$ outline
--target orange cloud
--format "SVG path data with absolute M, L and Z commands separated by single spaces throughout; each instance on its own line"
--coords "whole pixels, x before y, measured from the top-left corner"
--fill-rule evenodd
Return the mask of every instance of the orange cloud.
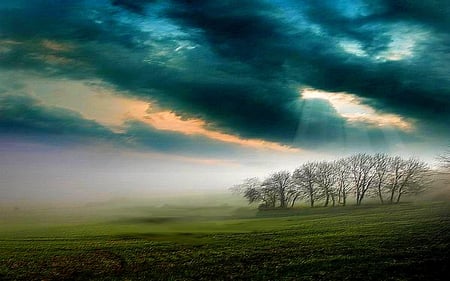
M 144 116 L 144 122 L 159 130 L 172 131 L 188 135 L 200 135 L 212 139 L 223 142 L 231 143 L 254 148 L 263 149 L 267 149 L 285 152 L 297 152 L 301 150 L 280 144 L 274 142 L 270 142 L 258 139 L 244 139 L 237 136 L 221 132 L 208 129 L 206 122 L 200 119 L 184 119 L 172 112 L 168 111 L 160 111 L 158 112 L 151 112 Z
M 206 124 L 203 120 L 197 119 L 190 119 L 184 120 L 182 119 L 174 113 L 169 111 L 161 111 L 147 114 L 144 118 L 145 122 L 151 125 L 159 130 L 163 130 L 181 132 L 188 135 L 200 134 L 204 134 L 206 130 L 203 128 Z
M 361 122 L 370 124 L 381 127 L 391 126 L 399 128 L 405 131 L 412 130 L 412 125 L 404 120 L 400 116 L 392 114 L 374 115 L 360 113 L 358 114 L 343 114 L 342 116 L 348 120 L 352 122 Z
M 187 135 L 197 135 L 218 141 L 228 143 L 259 149 L 264 149 L 285 152 L 299 152 L 300 149 L 291 147 L 274 142 L 265 141 L 260 139 L 247 139 L 231 134 L 222 132 L 209 128 L 209 124 L 202 119 L 194 118 L 185 119 L 171 111 L 159 109 L 148 101 L 133 99 L 107 88 L 92 81 L 92 83 L 81 83 L 78 81 L 52 81 L 50 84 L 47 80 L 34 80 L 32 87 L 28 90 L 37 98 L 47 105 L 67 108 L 78 112 L 88 119 L 94 120 L 99 123 L 110 128 L 116 132 L 123 132 L 126 120 L 138 120 L 158 130 L 175 132 Z
M 51 54 L 46 54 L 48 55 L 41 55 L 37 56 L 37 58 L 49 64 L 55 64 L 66 65 L 70 63 L 74 63 L 75 62 L 71 59 L 66 58 L 64 57 Z
M 73 46 L 69 44 L 65 43 L 58 42 L 50 40 L 42 40 L 41 42 L 42 46 L 52 51 L 61 52 L 65 52 L 69 51 L 73 49 Z
M 339 115 L 351 122 L 360 122 L 380 127 L 395 127 L 405 131 L 411 130 L 413 129 L 413 125 L 402 117 L 394 114 L 381 113 L 377 111 L 372 107 L 363 103 L 363 100 L 355 95 L 343 92 L 330 92 L 309 88 L 305 88 L 300 91 L 302 99 L 320 99 L 327 100 L 336 110 Z

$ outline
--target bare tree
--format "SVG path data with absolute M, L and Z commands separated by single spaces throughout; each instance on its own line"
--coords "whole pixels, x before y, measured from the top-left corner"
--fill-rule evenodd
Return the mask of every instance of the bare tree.
M 261 182 L 258 177 L 255 177 L 251 178 L 247 178 L 240 184 L 235 185 L 228 189 L 234 194 L 243 195 L 244 195 L 247 190 L 250 189 L 257 189 L 261 186 Z
M 343 205 L 344 206 L 345 206 L 347 201 L 347 197 L 351 190 L 351 184 L 350 180 L 351 180 L 349 171 L 350 167 L 349 168 L 348 158 L 344 158 L 333 162 L 334 169 L 334 173 L 336 177 L 336 184 L 338 192 L 338 203 Z
M 335 206 L 335 204 L 337 193 L 334 188 L 334 184 L 336 183 L 336 179 L 334 171 L 333 163 L 323 161 L 316 164 L 316 170 L 315 181 L 321 190 L 325 200 L 324 207 L 328 206 L 330 198 L 332 201 L 332 205 Z
M 391 204 L 394 202 L 394 198 L 397 191 L 401 183 L 401 181 L 404 175 L 403 172 L 405 168 L 404 169 L 405 162 L 401 157 L 397 156 L 396 156 L 392 158 L 389 164 L 389 170 L 390 170 L 392 174 L 389 181 L 390 181 L 387 187 L 389 191 L 390 196 L 389 197 L 389 201 Z
M 392 158 L 390 157 L 386 154 L 378 153 L 373 156 L 375 175 L 374 181 L 373 183 L 375 188 L 375 192 L 379 199 L 381 204 L 384 204 L 383 191 L 384 187 L 386 186 L 390 176 L 391 176 L 390 167 L 390 163 Z
M 443 153 L 438 156 L 437 160 L 439 161 L 440 165 L 440 166 L 435 175 L 437 180 L 448 186 L 450 183 L 450 145 L 447 150 Z
M 261 193 L 261 189 L 257 188 L 249 188 L 245 190 L 244 191 L 243 195 L 249 202 L 249 204 L 256 202 L 264 201 L 262 191 Z
M 298 199 L 302 197 L 302 191 L 301 193 L 294 181 L 293 174 L 291 176 L 291 183 L 287 191 L 287 201 L 289 202 L 290 206 L 290 207 L 294 207 L 294 206 Z
M 274 172 L 262 182 L 255 178 L 246 179 L 242 184 L 231 187 L 232 191 L 243 195 L 250 203 L 257 202 L 261 203 L 260 207 L 275 208 L 278 202 L 280 208 L 293 207 L 298 198 L 308 200 L 312 208 L 318 200 L 324 199 L 324 206 L 328 206 L 331 200 L 333 207 L 336 203 L 346 205 L 349 194 L 354 190 L 356 204 L 360 205 L 365 197 L 369 195 L 377 196 L 382 204 L 387 203 L 399 203 L 404 194 L 413 194 L 421 192 L 429 186 L 431 179 L 431 170 L 425 162 L 412 158 L 405 160 L 398 156 L 394 157 L 383 154 L 370 155 L 361 153 L 332 162 L 308 162 L 299 167 L 291 174 L 287 171 Z
M 440 162 L 440 166 L 442 170 L 442 173 L 446 174 L 450 174 L 450 147 L 449 147 L 446 152 L 438 156 L 438 161 Z
M 262 204 L 259 205 L 259 208 L 275 208 L 278 196 L 278 195 L 275 190 L 269 187 L 261 185 L 261 187 L 259 191 L 260 201 L 262 201 Z
M 430 173 L 431 171 L 428 165 L 424 162 L 414 158 L 412 158 L 405 160 L 399 157 L 393 157 L 391 164 L 391 170 L 393 174 L 390 182 L 387 187 L 389 188 L 390 194 L 390 203 L 399 203 L 402 195 L 409 193 L 418 193 L 422 191 L 429 185 L 430 181 Z
M 448 153 L 439 156 L 439 161 L 441 162 L 441 166 L 445 169 L 450 170 L 450 152 L 446 152 Z
M 276 172 L 269 176 L 262 184 L 263 187 L 274 191 L 280 203 L 280 208 L 284 208 L 288 207 L 289 203 L 289 199 L 291 198 L 288 193 L 292 186 L 292 182 L 290 172 L 286 171 L 279 171 L 281 172 Z
M 234 186 L 230 189 L 234 193 L 240 194 L 248 200 L 249 204 L 253 203 L 260 202 L 262 207 L 275 207 L 277 195 L 274 191 L 267 188 L 262 185 L 261 181 L 257 178 L 248 178 L 243 181 L 243 183 Z
M 369 189 L 375 176 L 374 168 L 375 164 L 372 157 L 367 154 L 361 153 L 349 157 L 348 160 L 350 171 L 349 169 L 350 174 L 354 187 L 356 198 L 356 204 L 360 205 L 366 193 Z
M 296 188 L 301 197 L 302 196 L 308 199 L 311 207 L 314 207 L 315 201 L 318 194 L 318 190 L 316 187 L 316 181 L 315 181 L 317 165 L 313 162 L 309 162 L 304 164 L 299 168 L 294 171 L 292 178 Z

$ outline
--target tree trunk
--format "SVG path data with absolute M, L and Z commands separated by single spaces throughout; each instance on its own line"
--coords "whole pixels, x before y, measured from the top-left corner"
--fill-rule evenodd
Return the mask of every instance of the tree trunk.
M 329 195 L 327 192 L 326 196 L 326 200 L 324 206 L 327 207 L 329 202 Z
M 363 199 L 365 194 L 365 191 L 362 191 L 360 195 L 360 200 L 359 205 L 361 205 Z
M 283 191 L 281 189 L 279 193 L 280 197 L 280 208 L 286 208 L 286 199 Z
M 378 193 L 381 204 L 384 204 L 384 202 L 381 190 L 381 184 L 379 184 L 378 187 Z
M 275 208 L 276 204 L 276 198 L 274 197 L 272 197 L 271 207 L 274 208 Z
M 291 204 L 291 208 L 294 207 L 295 202 L 297 199 L 299 195 L 296 195 L 293 199 Z
M 356 192 L 356 205 L 360 205 L 360 193 L 358 189 Z
M 400 200 L 402 194 L 403 184 L 398 190 L 398 195 L 396 200 L 396 204 L 397 204 L 401 201 Z
M 342 196 L 343 195 L 342 197 L 343 201 L 343 206 L 347 205 L 346 204 L 346 194 L 344 189 Z
M 403 193 L 399 192 L 397 198 L 396 203 L 397 205 L 400 201 L 400 199 L 402 194 Z
M 394 199 L 395 189 L 395 187 L 393 187 L 391 191 L 390 202 L 392 204 Z

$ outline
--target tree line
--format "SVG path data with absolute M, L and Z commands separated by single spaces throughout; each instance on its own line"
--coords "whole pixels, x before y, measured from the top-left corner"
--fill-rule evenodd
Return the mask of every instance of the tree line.
M 333 161 L 319 161 L 305 163 L 292 172 L 286 171 L 280 171 L 273 173 L 263 180 L 256 178 L 248 178 L 241 183 L 232 187 L 232 191 L 240 194 L 251 203 L 260 203 L 259 208 L 286 208 L 293 207 L 298 201 L 307 201 L 312 208 L 320 203 L 324 206 L 346 205 L 351 198 L 359 206 L 368 197 L 377 197 L 381 204 L 388 203 L 392 204 L 399 203 L 405 194 L 417 194 L 429 187 L 431 170 L 428 164 L 416 158 L 405 159 L 399 156 L 391 156 L 379 153 L 374 155 L 361 153 Z

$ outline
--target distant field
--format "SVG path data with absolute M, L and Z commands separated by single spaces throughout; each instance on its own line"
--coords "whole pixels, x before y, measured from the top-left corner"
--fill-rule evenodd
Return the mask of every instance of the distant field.
M 302 208 L 291 210 L 278 210 L 259 212 L 253 208 L 222 205 L 202 207 L 175 205 L 162 205 L 157 207 L 135 206 L 121 206 L 98 208 L 86 207 L 79 210 L 11 210 L 0 215 L 0 280 L 447 280 L 441 276 L 448 276 L 450 229 L 450 203 L 407 203 L 389 206 L 372 205 L 329 208 Z

